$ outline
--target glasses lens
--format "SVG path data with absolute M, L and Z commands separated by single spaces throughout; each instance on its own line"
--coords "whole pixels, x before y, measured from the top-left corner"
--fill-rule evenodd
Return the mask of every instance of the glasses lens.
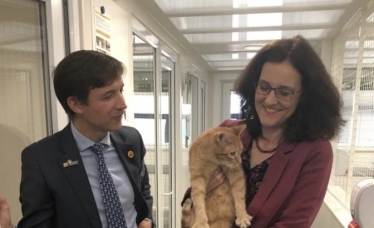
M 276 96 L 280 99 L 285 100 L 289 100 L 291 99 L 294 92 L 288 89 L 282 88 L 277 88 L 279 89 L 275 89 Z
M 269 94 L 269 93 L 271 89 L 268 85 L 259 83 L 258 85 L 257 83 L 256 91 L 257 93 L 265 95 Z

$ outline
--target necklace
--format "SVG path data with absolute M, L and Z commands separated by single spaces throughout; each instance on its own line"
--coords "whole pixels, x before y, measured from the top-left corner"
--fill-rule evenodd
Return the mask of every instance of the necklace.
M 270 150 L 265 150 L 261 148 L 258 142 L 258 139 L 257 138 L 253 139 L 255 140 L 256 147 L 260 152 L 265 153 L 272 153 L 276 151 L 278 147 L 277 145 L 275 148 L 274 148 Z

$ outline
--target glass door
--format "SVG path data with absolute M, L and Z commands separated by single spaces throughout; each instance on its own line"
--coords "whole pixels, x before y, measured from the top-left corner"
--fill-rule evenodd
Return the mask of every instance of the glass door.
M 199 124 L 198 129 L 199 133 L 202 133 L 205 129 L 205 104 L 206 100 L 205 87 L 205 82 L 201 81 L 200 84 L 200 91 L 199 108 Z
M 178 183 L 178 188 L 182 191 L 178 194 L 183 194 L 188 187 L 190 187 L 190 177 L 188 164 L 189 158 L 189 150 L 190 146 L 193 141 L 197 136 L 199 132 L 199 117 L 198 113 L 199 107 L 199 90 L 198 83 L 199 79 L 195 76 L 189 72 L 185 72 L 184 77 L 182 81 L 182 92 L 181 127 L 181 146 L 179 152 L 181 161 L 177 161 L 179 170 Z M 180 213 L 180 210 L 177 211 Z
M 142 35 L 146 30 L 139 22 L 135 21 L 134 28 L 137 28 L 133 35 L 133 55 L 134 89 L 134 127 L 138 129 L 142 136 L 147 152 L 145 159 L 145 163 L 148 169 L 151 187 L 151 193 L 154 199 L 152 211 L 155 224 L 159 227 L 171 228 L 175 226 L 174 196 L 173 191 L 175 182 L 173 182 L 174 175 L 174 154 L 171 152 L 174 146 L 173 141 L 173 132 L 174 112 L 172 108 L 174 103 L 174 90 L 173 86 L 175 77 L 175 64 L 172 52 L 165 46 L 162 51 L 159 46 L 152 43 L 154 39 L 150 40 L 149 35 Z
M 194 75 L 186 71 L 182 86 L 183 99 L 182 110 L 182 123 L 181 121 L 182 127 L 182 148 L 188 149 L 192 141 L 197 137 L 199 130 L 199 89 L 198 85 L 199 79 Z
M 163 207 L 162 208 L 163 212 L 162 217 L 163 222 L 162 227 L 167 228 L 173 228 L 173 218 L 172 214 L 173 210 L 173 188 L 172 184 L 173 170 L 173 156 L 171 152 L 172 144 L 172 139 L 173 129 L 171 123 L 173 122 L 172 117 L 172 113 L 171 106 L 173 102 L 172 97 L 173 92 L 172 87 L 172 82 L 174 78 L 175 72 L 175 63 L 165 55 L 161 55 L 161 68 L 162 72 L 161 77 L 161 90 L 160 109 L 161 113 L 160 118 L 160 126 L 159 130 L 161 150 L 162 176 L 161 180 L 162 184 L 161 190 L 162 192 L 161 198 Z
M 191 119 L 190 123 L 191 131 L 191 135 L 190 144 L 196 138 L 199 132 L 199 122 L 200 122 L 199 118 L 199 114 L 198 114 L 200 110 L 199 103 L 199 89 L 198 85 L 199 81 L 198 77 L 192 74 L 190 78 L 191 82 L 191 89 L 190 87 L 191 93 Z
M 18 221 L 22 217 L 21 208 L 19 201 L 19 189 L 21 165 L 21 153 L 23 149 L 31 143 L 45 137 L 52 132 L 52 119 L 50 98 L 50 76 L 49 71 L 50 67 L 48 59 L 49 55 L 48 50 L 46 11 L 50 10 L 44 1 L 16 0 L 1 0 L 0 5 L 0 116 L 0 173 L 1 193 L 6 197 L 10 206 L 13 221 Z
M 156 95 L 155 90 L 155 71 L 156 67 L 155 54 L 156 51 L 154 47 L 149 44 L 135 34 L 133 34 L 133 60 L 134 94 L 133 98 L 134 110 L 134 127 L 139 131 L 142 136 L 145 147 L 147 152 L 145 158 L 145 163 L 148 169 L 151 188 L 151 193 L 154 198 L 153 208 L 152 210 L 154 221 L 157 225 L 157 211 L 156 209 L 158 204 L 157 189 L 157 162 L 156 128 L 155 113 L 156 109 L 155 98 Z

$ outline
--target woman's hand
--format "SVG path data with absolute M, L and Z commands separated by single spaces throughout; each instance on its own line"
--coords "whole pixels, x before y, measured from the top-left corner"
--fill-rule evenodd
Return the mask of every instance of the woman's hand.
M 151 228 L 152 226 L 152 222 L 149 220 L 144 220 L 139 224 L 138 228 Z
M 221 167 L 218 167 L 213 173 L 207 184 L 206 192 L 207 194 L 211 192 L 221 185 L 226 179 L 226 177 Z
M 0 194 L 0 227 L 3 228 L 13 228 L 11 221 L 10 209 L 8 203 L 7 203 L 5 198 Z

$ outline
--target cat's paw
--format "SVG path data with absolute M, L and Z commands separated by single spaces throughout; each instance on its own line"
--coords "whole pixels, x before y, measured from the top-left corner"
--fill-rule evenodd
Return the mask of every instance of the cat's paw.
M 242 228 L 246 228 L 251 225 L 252 216 L 251 216 L 247 214 L 244 215 L 240 217 L 237 217 L 235 223 L 238 227 Z
M 207 222 L 195 222 L 195 224 L 191 227 L 194 228 L 210 228 Z

